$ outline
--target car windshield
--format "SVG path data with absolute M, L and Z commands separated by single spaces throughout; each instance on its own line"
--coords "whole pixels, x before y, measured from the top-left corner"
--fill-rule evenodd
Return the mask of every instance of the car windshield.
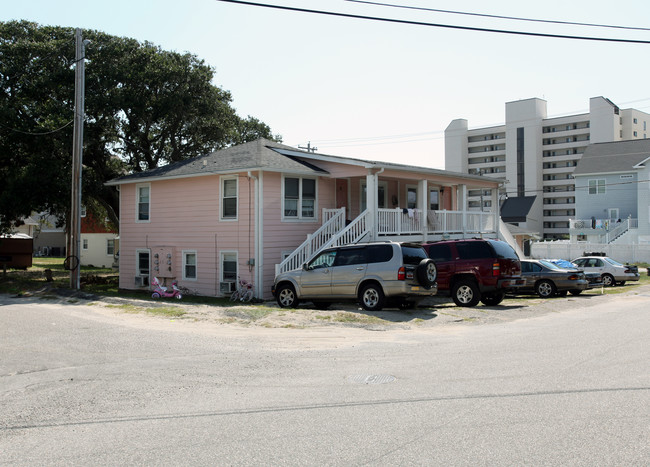
M 402 245 L 403 260 L 405 264 L 414 265 L 418 265 L 423 259 L 427 259 L 428 257 L 424 249 L 421 247 L 408 246 Z
M 506 259 L 511 259 L 520 260 L 517 254 L 515 251 L 508 243 L 500 241 L 491 241 L 490 244 L 494 248 L 497 258 Z
M 602 258 L 607 262 L 615 266 L 625 267 L 624 266 L 623 264 L 616 261 L 611 258 L 607 257 Z

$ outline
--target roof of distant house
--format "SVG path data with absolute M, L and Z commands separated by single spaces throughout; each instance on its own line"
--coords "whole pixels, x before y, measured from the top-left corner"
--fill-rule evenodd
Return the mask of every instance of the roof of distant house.
M 507 223 L 520 222 L 527 222 L 527 216 L 537 196 L 525 196 L 523 197 L 510 197 L 504 201 L 501 207 L 501 217 L 503 221 Z
M 574 176 L 611 173 L 630 172 L 647 165 L 650 160 L 650 139 L 641 139 L 602 143 L 596 143 L 588 146 L 574 171 Z

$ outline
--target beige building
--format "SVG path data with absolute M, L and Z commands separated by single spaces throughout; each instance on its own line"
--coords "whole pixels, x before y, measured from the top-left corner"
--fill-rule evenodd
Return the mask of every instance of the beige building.
M 505 103 L 505 125 L 470 129 L 466 119 L 454 119 L 445 130 L 445 170 L 507 179 L 500 195 L 501 215 L 504 221 L 535 232 L 548 239 L 569 238 L 569 222 L 576 215 L 573 172 L 588 144 L 647 138 L 650 114 L 633 109 L 622 109 L 604 97 L 590 98 L 589 113 L 547 118 L 547 101 L 535 98 Z M 469 191 L 469 208 L 479 210 L 490 209 L 491 198 L 479 190 Z

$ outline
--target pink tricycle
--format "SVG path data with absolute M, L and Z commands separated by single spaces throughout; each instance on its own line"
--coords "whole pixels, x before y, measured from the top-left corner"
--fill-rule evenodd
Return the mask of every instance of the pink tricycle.
M 174 297 L 180 300 L 182 297 L 181 291 L 177 286 L 177 281 L 172 282 L 172 290 L 168 292 L 168 287 L 162 286 L 160 282 L 157 277 L 153 277 L 153 279 L 150 284 L 155 287 L 151 297 L 155 299 L 163 297 Z

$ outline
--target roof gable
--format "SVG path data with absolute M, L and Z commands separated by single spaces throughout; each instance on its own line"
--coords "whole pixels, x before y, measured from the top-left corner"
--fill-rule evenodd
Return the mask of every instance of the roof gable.
M 645 166 L 643 165 L 650 157 L 650 139 L 644 139 L 642 140 L 634 140 L 604 143 L 598 143 L 588 146 L 574 171 L 574 176 L 627 172 L 633 172 Z
M 255 170 L 262 170 L 288 172 L 307 174 L 322 174 L 327 172 L 295 157 L 290 157 L 273 150 L 277 148 L 295 151 L 295 148 L 261 138 L 255 141 L 215 151 L 211 153 L 146 171 L 128 175 L 109 181 L 107 185 L 115 185 L 160 179 L 183 178 Z

